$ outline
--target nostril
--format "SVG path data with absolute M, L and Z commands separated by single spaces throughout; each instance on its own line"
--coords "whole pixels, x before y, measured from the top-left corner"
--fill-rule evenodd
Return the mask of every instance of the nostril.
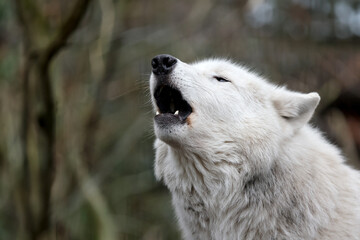
M 169 55 L 164 54 L 156 56 L 152 59 L 151 64 L 153 69 L 153 73 L 156 75 L 163 75 L 168 74 L 172 71 L 175 66 L 176 62 L 177 64 L 177 59 Z
M 165 67 L 170 68 L 178 61 L 174 58 L 166 57 L 164 59 L 163 65 L 164 63 Z
M 153 58 L 151 62 L 152 68 L 154 69 L 158 68 L 159 64 L 159 62 L 157 58 Z

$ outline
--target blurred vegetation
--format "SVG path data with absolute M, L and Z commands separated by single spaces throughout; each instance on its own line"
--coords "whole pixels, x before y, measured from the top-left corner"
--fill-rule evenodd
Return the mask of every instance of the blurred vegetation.
M 360 138 L 360 2 L 355 0 L 252 0 L 244 1 L 186 0 L 182 1 L 138 0 L 0 0 L 0 232 L 0 239 L 180 239 L 175 217 L 171 208 L 170 195 L 165 187 L 155 181 L 153 174 L 153 155 L 152 111 L 147 88 L 151 57 L 161 53 L 171 54 L 186 62 L 209 57 L 226 57 L 247 65 L 277 83 L 299 91 L 317 91 L 323 97 L 314 121 L 332 142 L 341 147 L 350 164 L 359 168 Z

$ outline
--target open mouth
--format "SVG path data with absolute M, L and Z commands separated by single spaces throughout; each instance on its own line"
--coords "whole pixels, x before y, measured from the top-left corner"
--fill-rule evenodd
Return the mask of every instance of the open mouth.
M 168 85 L 161 85 L 156 88 L 154 95 L 158 109 L 156 114 L 155 119 L 158 123 L 164 124 L 179 123 L 184 123 L 188 117 L 192 112 L 191 106 L 184 100 L 180 91 Z

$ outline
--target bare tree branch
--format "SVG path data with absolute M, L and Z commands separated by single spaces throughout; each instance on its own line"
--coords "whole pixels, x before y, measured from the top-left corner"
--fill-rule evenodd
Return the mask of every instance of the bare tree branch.
M 49 70 L 51 62 L 54 57 L 65 45 L 71 35 L 78 27 L 88 7 L 91 0 L 77 0 L 65 21 L 60 25 L 53 39 L 49 31 L 44 33 L 49 40 L 45 48 L 40 48 L 41 44 L 37 42 L 36 34 L 44 34 L 43 29 L 44 29 L 43 22 L 31 19 L 43 18 L 40 12 L 34 11 L 36 16 L 29 17 L 29 14 L 25 11 L 31 3 L 33 9 L 38 9 L 35 2 L 24 0 L 16 0 L 15 5 L 16 12 L 19 23 L 23 30 L 25 50 L 24 53 L 24 68 L 22 77 L 23 89 L 22 129 L 23 147 L 23 165 L 20 184 L 18 193 L 21 205 L 24 226 L 27 236 L 31 239 L 37 239 L 41 236 L 46 235 L 49 229 L 50 219 L 50 209 L 51 189 L 54 177 L 55 147 L 55 106 L 51 79 Z M 38 196 L 40 211 L 36 212 L 32 208 L 33 203 L 30 197 L 34 192 Z M 40 163 L 39 169 L 35 173 L 30 171 L 29 165 L 33 160 Z M 34 160 L 34 155 L 29 154 L 29 146 L 34 146 L 38 153 L 36 157 L 41 159 Z M 38 173 L 37 182 L 31 176 Z M 40 106 L 36 108 L 32 107 L 33 105 Z M 48 25 L 47 21 L 44 25 Z
M 47 62 L 63 47 L 65 46 L 67 41 L 72 33 L 76 30 L 80 23 L 89 5 L 92 0 L 80 0 L 76 1 L 72 10 L 64 22 L 59 28 L 58 32 L 53 40 L 49 45 L 46 50 L 45 58 L 44 61 Z

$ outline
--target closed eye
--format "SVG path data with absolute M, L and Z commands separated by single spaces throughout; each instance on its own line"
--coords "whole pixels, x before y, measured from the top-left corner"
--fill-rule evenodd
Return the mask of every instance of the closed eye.
M 230 82 L 230 81 L 222 77 L 216 76 L 214 76 L 215 79 L 220 82 Z

